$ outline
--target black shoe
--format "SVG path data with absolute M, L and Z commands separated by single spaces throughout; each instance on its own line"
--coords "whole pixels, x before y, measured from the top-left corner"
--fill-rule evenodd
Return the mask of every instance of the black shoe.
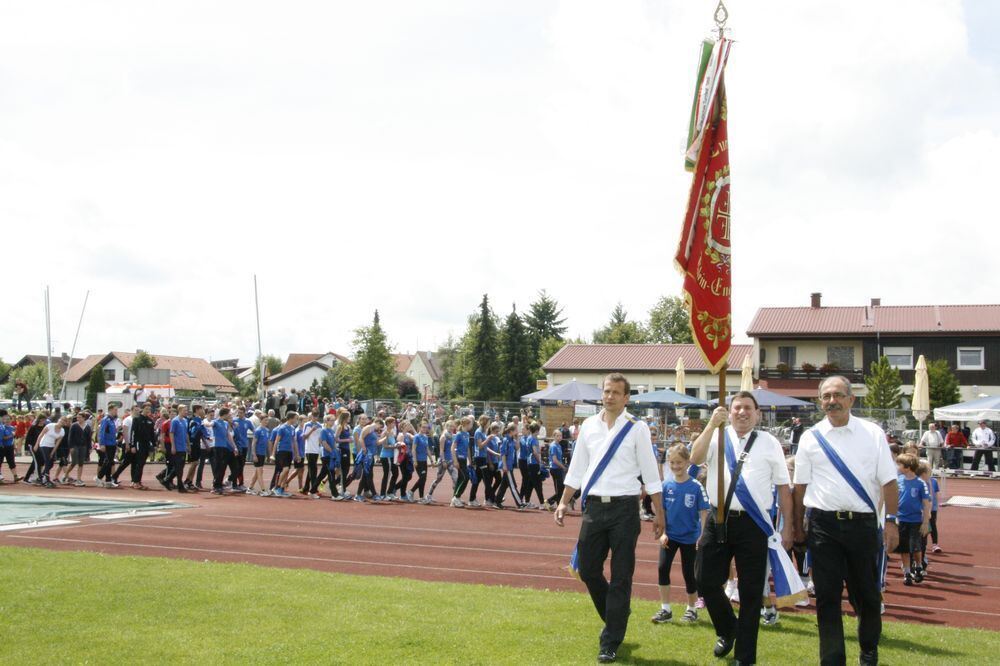
M 602 649 L 599 653 L 597 659 L 598 663 L 612 663 L 616 661 L 617 656 L 615 651 L 610 649 Z
M 859 665 L 866 666 L 873 666 L 878 664 L 878 655 L 877 648 L 869 651 L 861 651 L 859 658 Z
M 192 492 L 188 490 L 183 486 L 179 486 L 177 489 L 179 493 L 181 493 L 185 494 L 190 492 Z
M 720 637 L 718 638 L 713 651 L 715 657 L 721 658 L 726 656 L 733 649 L 735 642 L 735 637 Z

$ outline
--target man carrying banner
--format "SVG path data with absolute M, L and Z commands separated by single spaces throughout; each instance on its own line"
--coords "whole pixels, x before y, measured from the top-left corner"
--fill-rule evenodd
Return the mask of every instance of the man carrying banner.
M 721 463 L 724 471 L 724 495 L 720 497 L 715 483 L 706 484 L 712 509 L 698 548 L 696 567 L 699 594 L 703 597 L 718 638 L 714 651 L 715 657 L 724 657 L 735 647 L 736 664 L 755 664 L 758 632 L 768 561 L 774 575 L 776 595 L 781 603 L 804 596 L 804 588 L 786 552 L 792 545 L 792 506 L 789 475 L 780 443 L 768 433 L 754 430 L 761 416 L 755 398 L 750 391 L 739 391 L 732 396 L 729 411 L 720 406 L 714 411 L 708 424 L 693 445 L 690 460 L 692 464 L 708 463 L 708 479 L 715 479 Z M 740 610 L 738 620 L 723 590 L 734 557 L 739 582 Z M 775 486 L 784 523 L 779 537 L 775 531 L 769 515 L 774 500 L 772 490 Z M 712 443 L 717 429 L 723 427 L 728 419 L 732 424 L 724 430 L 725 460 L 721 461 Z M 719 506 L 723 507 L 724 523 L 719 524 L 717 516 Z
M 655 513 L 653 537 L 658 538 L 665 531 L 661 483 L 647 425 L 624 410 L 630 396 L 630 384 L 622 373 L 611 373 L 605 377 L 603 385 L 603 410 L 585 420 L 580 428 L 572 459 L 565 480 L 564 490 L 555 513 L 555 522 L 562 528 L 567 506 L 578 490 L 582 489 L 582 520 L 577 547 L 572 564 L 587 587 L 597 611 L 605 625 L 600 637 L 599 663 L 610 663 L 616 661 L 616 653 L 625 636 L 628 620 L 637 541 L 641 530 L 639 516 L 640 476 L 649 482 L 644 484 L 646 493 L 651 496 Z M 604 577 L 604 564 L 611 549 L 611 583 Z
M 841 665 L 846 663 L 842 617 L 842 593 L 845 581 L 858 617 L 859 664 L 877 664 L 881 629 L 879 569 L 877 561 L 883 540 L 887 552 L 892 552 L 898 541 L 896 514 L 898 502 L 897 473 L 884 431 L 871 422 L 851 416 L 850 410 L 854 402 L 850 382 L 842 376 L 830 376 L 819 385 L 820 401 L 827 418 L 803 433 L 795 459 L 794 497 L 796 541 L 806 540 L 801 533 L 804 511 L 808 510 L 807 542 L 811 558 L 820 640 L 820 664 Z M 880 537 L 880 523 L 877 509 L 880 498 L 884 500 L 886 513 L 884 536 Z

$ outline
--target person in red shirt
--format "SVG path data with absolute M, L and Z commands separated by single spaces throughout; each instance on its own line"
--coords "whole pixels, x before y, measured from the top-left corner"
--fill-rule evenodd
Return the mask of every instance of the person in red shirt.
M 949 468 L 958 470 L 962 469 L 963 463 L 963 455 L 964 449 L 968 446 L 968 442 L 963 432 L 960 430 L 958 425 L 952 425 L 949 430 L 945 438 L 944 447 L 949 450 L 947 452 L 949 459 Z
M 30 419 L 26 416 L 21 416 L 16 419 L 15 424 L 15 451 L 22 449 L 27 432 L 30 425 Z

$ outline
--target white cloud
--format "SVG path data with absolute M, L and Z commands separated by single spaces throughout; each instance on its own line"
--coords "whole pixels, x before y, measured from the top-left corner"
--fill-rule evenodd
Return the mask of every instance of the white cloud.
M 572 334 L 587 334 L 602 324 L 618 299 L 636 316 L 681 285 L 670 264 L 689 182 L 680 162 L 692 92 L 697 42 L 709 32 L 714 3 L 603 1 L 313 3 L 304 1 L 283 4 L 216 2 L 7 3 L 0 11 L 0 215 L 4 219 L 8 321 L 0 352 L 7 359 L 43 349 L 42 285 L 52 284 L 57 350 L 68 350 L 84 290 L 93 289 L 78 353 L 145 347 L 155 352 L 248 358 L 255 353 L 251 273 L 259 274 L 264 348 L 273 353 L 348 348 L 354 328 L 368 322 L 376 306 L 400 350 L 431 347 L 463 326 L 485 292 L 502 315 L 546 288 L 565 306 Z M 968 9 L 960 2 L 815 3 L 729 1 L 734 48 L 728 75 L 734 179 L 735 325 L 741 332 L 761 305 L 805 304 L 809 291 L 823 291 L 827 303 L 858 304 L 880 295 L 885 303 L 995 301 L 989 279 L 965 271 L 924 271 L 957 255 L 972 266 L 985 259 L 983 195 L 997 176 L 998 79 L 995 51 L 970 47 Z

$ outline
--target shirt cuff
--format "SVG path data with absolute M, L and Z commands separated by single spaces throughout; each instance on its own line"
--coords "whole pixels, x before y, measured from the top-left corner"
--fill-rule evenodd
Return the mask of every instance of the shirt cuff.
M 663 492 L 662 482 L 656 481 L 654 482 L 645 483 L 644 486 L 646 494 L 651 496 L 654 494 Z

